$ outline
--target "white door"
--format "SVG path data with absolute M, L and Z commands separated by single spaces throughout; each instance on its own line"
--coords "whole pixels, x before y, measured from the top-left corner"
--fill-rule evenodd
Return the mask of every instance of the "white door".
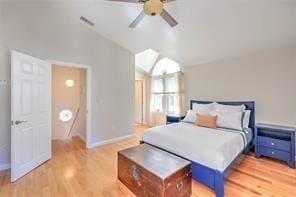
M 11 132 L 11 181 L 13 182 L 44 162 L 51 158 L 51 65 L 44 61 L 15 51 L 11 51 Z

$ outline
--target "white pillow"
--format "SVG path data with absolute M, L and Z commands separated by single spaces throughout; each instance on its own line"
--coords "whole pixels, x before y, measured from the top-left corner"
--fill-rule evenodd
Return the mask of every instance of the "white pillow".
M 215 103 L 206 104 L 202 104 L 194 103 L 192 108 L 194 112 L 196 112 L 198 114 L 203 115 L 208 114 L 212 111 L 215 104 Z
M 220 111 L 224 112 L 227 111 L 231 111 L 242 112 L 246 109 L 245 105 L 238 105 L 240 106 L 230 105 L 216 104 L 215 107 L 215 111 L 219 112 Z
M 244 115 L 243 120 L 243 128 L 249 128 L 250 119 L 251 111 L 252 110 L 245 110 L 244 113 L 243 117 Z
M 217 115 L 217 127 L 225 128 L 229 129 L 238 130 L 242 131 L 243 130 L 242 125 L 242 117 L 244 112 L 238 112 L 234 111 L 230 112 L 224 111 L 225 112 L 220 111 L 219 112 L 215 112 Z
M 195 123 L 196 121 L 196 112 L 195 112 L 192 110 L 188 110 L 186 116 L 183 120 L 183 122 Z

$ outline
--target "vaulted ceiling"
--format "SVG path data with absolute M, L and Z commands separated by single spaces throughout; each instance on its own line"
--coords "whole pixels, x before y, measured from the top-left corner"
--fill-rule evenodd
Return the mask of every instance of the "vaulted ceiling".
M 153 67 L 157 61 L 157 60 L 159 57 L 159 53 L 158 53 L 151 49 L 148 49 L 144 51 L 136 54 L 135 57 L 135 66 L 143 71 L 147 73 L 150 73 Z
M 296 44 L 296 0 L 179 0 L 166 4 L 166 9 L 176 18 L 179 23 L 175 28 L 171 28 L 167 23 L 158 16 L 144 18 L 137 28 L 133 29 L 127 27 L 132 22 L 142 9 L 142 4 L 122 3 L 112 2 L 104 0 L 63 0 L 63 2 L 59 1 L 47 1 L 47 6 L 54 6 L 73 20 L 79 20 L 79 17 L 83 15 L 96 24 L 92 29 L 121 46 L 136 54 L 147 49 L 152 49 L 164 56 L 171 58 L 183 65 L 195 65 L 204 62 L 213 61 L 271 49 L 288 45 Z

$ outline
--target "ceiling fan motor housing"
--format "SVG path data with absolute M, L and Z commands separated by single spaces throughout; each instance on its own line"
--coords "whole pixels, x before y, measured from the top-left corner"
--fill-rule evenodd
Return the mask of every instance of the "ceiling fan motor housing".
M 146 1 L 144 5 L 144 11 L 147 15 L 154 16 L 158 14 L 161 14 L 164 8 L 163 3 L 161 0 L 148 0 L 150 1 Z

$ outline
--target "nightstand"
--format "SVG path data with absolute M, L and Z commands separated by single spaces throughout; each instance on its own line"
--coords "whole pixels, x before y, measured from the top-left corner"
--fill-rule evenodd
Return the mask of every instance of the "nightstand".
M 178 115 L 167 115 L 166 118 L 166 124 L 169 124 L 181 122 L 185 117 L 186 116 Z
M 292 127 L 288 127 L 268 124 L 257 124 L 255 127 L 255 157 L 258 158 L 261 156 L 265 156 L 281 160 L 287 162 L 291 168 L 295 168 L 295 137 L 296 129 Z

